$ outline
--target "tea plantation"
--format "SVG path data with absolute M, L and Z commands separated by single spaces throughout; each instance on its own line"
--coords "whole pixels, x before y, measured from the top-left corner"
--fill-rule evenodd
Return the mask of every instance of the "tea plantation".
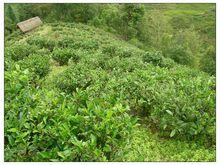
M 158 51 L 148 51 L 140 49 L 102 30 L 87 25 L 72 23 L 48 23 L 32 32 L 25 34 L 14 33 L 5 40 L 5 116 L 4 124 L 5 161 L 215 161 L 215 77 L 201 71 L 177 64 L 172 59 L 166 58 Z

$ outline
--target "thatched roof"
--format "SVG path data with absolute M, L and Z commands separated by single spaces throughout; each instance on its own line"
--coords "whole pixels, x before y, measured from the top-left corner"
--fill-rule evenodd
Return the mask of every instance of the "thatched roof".
M 42 24 L 42 22 L 40 18 L 38 17 L 33 17 L 33 18 L 20 22 L 17 24 L 17 28 L 18 26 L 19 28 L 22 32 L 27 32 L 32 30 L 36 28 Z

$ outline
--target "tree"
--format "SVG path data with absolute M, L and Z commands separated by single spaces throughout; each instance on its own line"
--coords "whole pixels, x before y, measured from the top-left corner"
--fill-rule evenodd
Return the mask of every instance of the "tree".
M 190 29 L 180 30 L 172 37 L 172 42 L 170 47 L 168 47 L 166 51 L 164 51 L 166 55 L 167 56 L 171 58 L 177 62 L 181 64 L 188 65 L 192 67 L 197 68 L 199 67 L 199 60 L 201 56 L 200 50 L 201 52 L 201 46 L 200 37 L 198 33 L 193 29 L 195 28 L 188 28 Z
M 144 42 L 152 47 L 157 50 L 162 51 L 167 48 L 170 41 L 170 39 L 172 32 L 172 28 L 169 23 L 167 18 L 164 14 L 157 10 L 153 10 L 155 11 L 147 12 L 145 14 L 143 20 L 139 25 L 139 34 L 138 36 L 141 41 Z
M 121 18 L 121 26 L 117 27 L 119 28 L 119 30 L 123 36 L 124 39 L 127 40 L 128 40 L 136 36 L 138 32 L 138 25 L 142 20 L 145 12 L 144 7 L 142 4 L 123 4 L 120 8 L 122 13 Z
M 14 12 L 14 10 L 11 5 L 6 4 L 5 9 L 5 31 L 6 29 L 5 34 L 7 35 L 9 34 L 16 29 L 17 18 Z

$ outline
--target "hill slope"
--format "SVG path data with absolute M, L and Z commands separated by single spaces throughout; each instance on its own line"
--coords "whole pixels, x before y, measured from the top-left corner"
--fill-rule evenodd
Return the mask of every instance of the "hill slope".
M 215 161 L 215 78 L 205 73 L 178 65 L 169 58 L 165 58 L 158 52 L 146 52 L 115 37 L 111 34 L 95 28 L 81 24 L 73 24 L 55 23 L 45 25 L 28 34 L 17 36 L 6 41 L 5 58 L 5 161 L 12 161 L 175 161 Z M 173 152 L 166 153 L 174 148 Z

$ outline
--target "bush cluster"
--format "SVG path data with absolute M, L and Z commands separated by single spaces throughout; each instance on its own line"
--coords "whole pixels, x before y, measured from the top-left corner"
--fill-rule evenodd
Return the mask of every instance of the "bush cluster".
M 71 61 L 77 62 L 79 60 L 79 56 L 75 53 L 77 53 L 76 50 L 72 49 L 66 49 L 68 48 L 63 49 L 59 48 L 55 48 L 52 53 L 52 58 L 58 62 L 59 62 L 60 65 L 64 65 L 68 64 L 68 62 L 71 58 Z
M 28 57 L 27 57 L 21 61 L 18 62 L 18 66 L 19 64 L 22 70 L 27 69 L 34 75 L 31 77 L 35 78 L 39 77 L 40 78 L 44 77 L 48 74 L 50 70 L 50 66 L 49 62 L 50 58 L 49 56 L 46 56 L 38 54 L 33 54 Z
M 23 59 L 31 54 L 34 54 L 36 51 L 37 50 L 36 47 L 25 43 L 20 43 L 18 42 L 6 47 L 5 50 L 5 57 L 8 58 L 9 58 L 15 61 L 18 61 Z
M 73 98 L 57 91 L 43 89 L 38 90 L 32 87 L 29 78 L 30 74 L 27 70 L 21 71 L 18 67 L 16 70 L 6 73 L 6 97 L 7 95 L 5 110 L 5 127 L 6 161 L 63 161 L 106 161 L 111 159 L 120 147 L 125 146 L 131 131 L 136 126 L 136 120 L 128 114 L 129 108 L 123 106 L 119 103 L 112 105 L 102 99 L 92 101 L 88 101 L 84 104 L 79 103 L 83 101 L 82 97 L 87 97 L 78 91 Z
M 27 43 L 31 45 L 35 45 L 39 47 L 40 49 L 45 48 L 49 50 L 49 51 L 53 51 L 53 49 L 56 45 L 57 44 L 56 40 L 52 40 L 45 37 L 37 36 L 33 36 L 35 37 L 31 37 L 27 39 Z

